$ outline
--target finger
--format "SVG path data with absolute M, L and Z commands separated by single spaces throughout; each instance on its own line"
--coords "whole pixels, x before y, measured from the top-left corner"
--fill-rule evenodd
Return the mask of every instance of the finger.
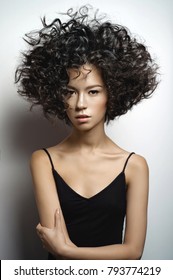
M 42 227 L 40 223 L 36 226 L 36 230 L 41 231 Z
M 54 227 L 57 228 L 58 228 L 59 222 L 59 209 L 56 209 L 54 217 Z
M 62 229 L 61 218 L 61 214 L 60 209 L 57 209 L 55 213 L 55 229 L 57 229 L 57 230 L 62 232 L 63 230 Z
M 40 240 L 42 243 L 43 245 L 45 242 L 44 235 L 39 233 L 38 232 L 38 236 Z
M 42 235 L 38 230 L 37 233 L 38 237 L 42 240 L 43 239 Z
M 45 230 L 45 228 L 40 225 L 42 224 L 39 223 L 36 228 L 36 231 L 40 239 L 43 237 Z

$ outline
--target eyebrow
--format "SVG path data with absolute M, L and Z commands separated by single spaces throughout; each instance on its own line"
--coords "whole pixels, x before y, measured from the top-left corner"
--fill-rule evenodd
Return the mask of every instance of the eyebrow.
M 92 85 L 85 88 L 87 90 L 88 90 L 95 87 L 99 87 L 103 88 L 103 86 L 101 85 L 95 84 L 97 85 Z M 76 89 L 78 88 L 72 87 L 74 86 L 67 85 L 67 88 Z

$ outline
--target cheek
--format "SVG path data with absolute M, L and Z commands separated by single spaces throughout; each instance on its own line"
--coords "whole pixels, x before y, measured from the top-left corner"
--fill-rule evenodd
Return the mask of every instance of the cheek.
M 106 111 L 107 107 L 107 99 L 103 100 L 96 105 L 96 108 L 99 109 L 97 110 L 101 112 Z
M 68 100 L 66 103 L 68 106 L 67 111 L 71 112 L 69 111 L 75 107 L 75 101 L 72 99 Z
M 66 111 L 66 115 L 67 115 L 69 119 L 71 118 L 73 114 L 73 110 L 69 107 Z

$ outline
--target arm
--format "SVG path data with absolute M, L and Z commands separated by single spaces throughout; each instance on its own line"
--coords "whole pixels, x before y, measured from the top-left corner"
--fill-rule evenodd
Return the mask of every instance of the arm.
M 84 247 L 70 247 L 65 244 L 60 246 L 59 247 L 56 235 L 58 236 L 58 231 L 61 235 L 61 219 L 60 215 L 56 215 L 57 222 L 55 223 L 58 225 L 54 230 L 54 235 L 47 232 L 45 228 L 38 229 L 44 234 L 49 234 L 44 238 L 52 239 L 55 246 L 55 251 L 62 255 L 68 259 L 135 259 L 139 259 L 142 255 L 145 239 L 146 234 L 147 218 L 148 190 L 148 167 L 146 161 L 141 157 L 135 154 L 129 161 L 128 167 L 126 168 L 127 192 L 127 205 L 126 222 L 126 226 L 124 240 L 124 244 L 118 244 L 106 246 L 88 248 Z
M 32 177 L 33 178 L 34 188 L 35 197 L 39 215 L 41 225 L 46 227 L 49 228 L 53 228 L 54 226 L 54 215 L 55 211 L 58 207 L 61 211 L 61 209 L 57 192 L 56 187 L 52 173 L 50 162 L 45 152 L 41 150 L 40 150 L 33 153 L 31 159 L 30 165 Z M 62 213 L 61 212 L 62 219 L 61 217 L 62 230 L 65 237 L 65 239 L 67 243 L 72 245 L 73 244 L 70 240 L 68 234 L 65 223 Z

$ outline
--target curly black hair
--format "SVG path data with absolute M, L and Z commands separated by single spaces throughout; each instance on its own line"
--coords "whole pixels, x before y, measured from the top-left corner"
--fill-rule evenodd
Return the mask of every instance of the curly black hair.
M 114 24 L 107 20 L 98 17 L 98 9 L 91 19 L 89 15 L 89 9 L 86 5 L 75 12 L 70 8 L 66 14 L 69 18 L 66 22 L 62 22 L 59 18 L 54 19 L 51 24 L 47 24 L 44 16 L 42 20 L 43 26 L 41 30 L 26 34 L 25 40 L 30 46 L 29 50 L 23 53 L 23 60 L 21 65 L 19 65 L 15 73 L 15 82 L 19 83 L 18 92 L 21 96 L 32 102 L 32 106 L 38 104 L 42 106 L 44 114 L 48 119 L 51 116 L 63 119 L 68 123 L 68 118 L 66 114 L 67 107 L 64 101 L 64 96 L 69 79 L 68 72 L 69 68 L 78 68 L 87 63 L 96 66 L 101 72 L 108 94 L 107 110 L 105 120 L 108 122 L 113 119 L 124 114 L 136 104 L 142 100 L 150 97 L 158 84 L 157 77 L 158 66 L 152 58 L 144 44 L 140 43 L 132 36 L 127 28 L 118 24 Z

